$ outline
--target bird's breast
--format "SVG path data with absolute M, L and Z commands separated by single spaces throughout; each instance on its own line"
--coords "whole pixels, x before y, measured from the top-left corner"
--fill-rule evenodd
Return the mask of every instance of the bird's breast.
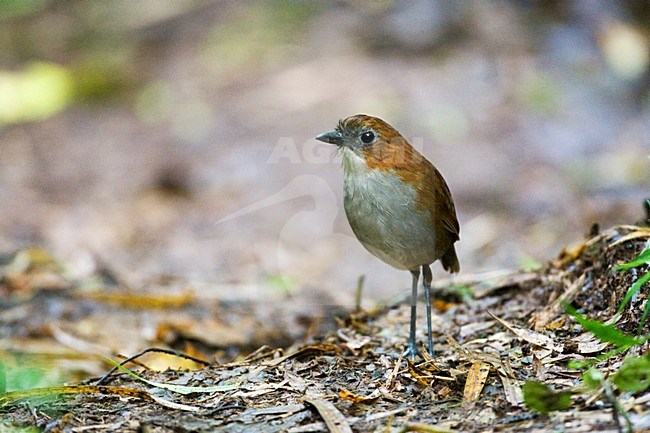
M 400 269 L 413 269 L 424 264 L 429 264 L 437 259 L 431 212 L 417 205 L 418 194 L 415 186 L 402 180 L 398 174 L 389 170 L 369 168 L 361 158 L 352 151 L 346 150 L 343 155 L 345 176 L 344 183 L 344 205 L 347 217 L 353 231 L 362 244 L 374 255 L 390 265 Z

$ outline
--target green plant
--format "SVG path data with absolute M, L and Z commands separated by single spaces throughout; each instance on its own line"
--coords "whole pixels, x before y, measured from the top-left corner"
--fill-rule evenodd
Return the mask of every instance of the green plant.
M 633 426 L 623 407 L 620 403 L 616 393 L 635 393 L 647 391 L 650 387 L 650 355 L 638 357 L 626 357 L 619 370 L 609 376 L 593 365 L 612 356 L 625 352 L 635 346 L 639 346 L 650 340 L 650 335 L 642 336 L 634 336 L 624 333 L 612 325 L 586 318 L 569 305 L 564 304 L 565 311 L 572 317 L 586 330 L 592 333 L 601 341 L 614 345 L 615 349 L 586 362 L 569 364 L 573 369 L 587 369 L 582 376 L 580 385 L 567 389 L 558 391 L 550 389 L 546 384 L 533 381 L 526 382 L 523 387 L 524 401 L 528 408 L 539 413 L 547 413 L 552 411 L 568 409 L 571 403 L 571 395 L 581 393 L 603 393 L 603 398 L 614 408 L 614 419 L 621 431 L 619 416 L 623 417 L 626 423 L 627 431 L 632 431 Z M 629 263 L 638 263 L 639 258 L 646 260 L 650 257 L 650 253 L 644 257 L 643 253 Z
M 637 279 L 627 291 L 617 311 L 617 315 L 621 314 L 626 305 L 629 303 L 633 296 L 637 294 L 643 285 L 650 281 L 650 269 L 647 272 Z M 637 268 L 646 265 L 650 265 L 650 242 L 648 242 L 641 253 L 629 262 L 618 266 L 614 270 L 621 271 L 626 271 L 633 268 Z M 641 332 L 650 311 L 650 302 L 646 302 L 645 308 L 638 326 L 637 332 Z
M 575 392 L 572 390 L 554 391 L 547 385 L 543 383 L 535 381 L 527 381 L 522 388 L 524 400 L 528 408 L 539 413 L 547 413 L 553 411 L 569 409 L 571 403 L 571 395 Z

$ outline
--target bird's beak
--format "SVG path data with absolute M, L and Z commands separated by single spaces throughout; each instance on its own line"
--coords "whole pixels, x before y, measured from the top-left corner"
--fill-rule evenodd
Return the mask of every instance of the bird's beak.
M 344 136 L 337 129 L 332 131 L 326 132 L 317 136 L 316 139 L 323 142 L 340 146 L 344 144 Z

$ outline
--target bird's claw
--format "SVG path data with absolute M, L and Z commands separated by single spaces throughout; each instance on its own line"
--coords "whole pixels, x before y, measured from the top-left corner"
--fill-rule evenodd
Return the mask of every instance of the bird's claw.
M 416 344 L 409 344 L 408 348 L 402 353 L 402 357 L 410 359 L 411 361 L 415 361 L 416 356 L 420 354 L 418 350 L 415 345 Z

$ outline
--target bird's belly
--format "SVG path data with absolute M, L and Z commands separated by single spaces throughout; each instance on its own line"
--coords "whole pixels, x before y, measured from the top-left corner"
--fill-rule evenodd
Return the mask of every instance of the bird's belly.
M 388 264 L 399 269 L 415 269 L 424 264 L 430 264 L 439 258 L 436 252 L 436 244 L 432 221 L 432 216 L 428 210 L 419 209 L 416 205 L 417 193 L 413 187 L 395 175 L 387 175 L 377 170 L 371 170 L 365 173 L 356 173 L 347 175 L 344 184 L 345 193 L 344 204 L 347 217 L 354 233 L 367 250 Z

